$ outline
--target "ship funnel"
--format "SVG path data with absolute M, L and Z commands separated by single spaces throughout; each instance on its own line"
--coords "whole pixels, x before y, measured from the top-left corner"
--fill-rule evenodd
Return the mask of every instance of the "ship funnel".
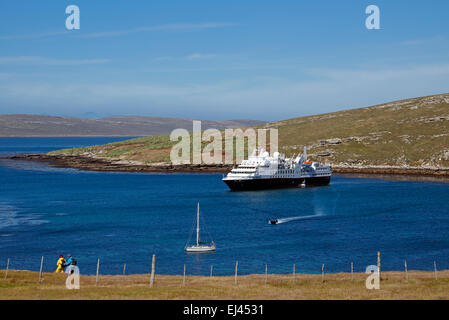
M 303 159 L 301 160 L 306 161 L 307 161 L 307 148 L 308 147 L 304 146 Z

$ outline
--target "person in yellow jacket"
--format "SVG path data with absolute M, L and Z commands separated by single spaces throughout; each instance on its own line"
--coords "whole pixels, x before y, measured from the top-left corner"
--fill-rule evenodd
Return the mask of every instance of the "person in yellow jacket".
M 57 268 L 55 272 L 57 273 L 59 272 L 63 273 L 64 271 L 64 266 L 66 261 L 65 260 L 63 257 L 63 255 L 60 255 L 58 260 L 57 263 Z

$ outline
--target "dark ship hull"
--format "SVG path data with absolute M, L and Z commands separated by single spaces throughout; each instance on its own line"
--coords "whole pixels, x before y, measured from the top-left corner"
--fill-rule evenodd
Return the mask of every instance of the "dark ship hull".
M 301 187 L 305 182 L 305 186 L 324 186 L 329 184 L 331 176 L 324 176 L 320 177 L 300 178 L 279 178 L 259 179 L 223 180 L 228 186 L 232 191 L 243 191 L 260 190 L 271 189 L 290 188 L 294 188 Z

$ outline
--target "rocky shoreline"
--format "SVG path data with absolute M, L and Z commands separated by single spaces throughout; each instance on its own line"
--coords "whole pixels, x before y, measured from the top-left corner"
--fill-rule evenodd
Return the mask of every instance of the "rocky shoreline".
M 233 165 L 208 165 L 204 164 L 198 165 L 173 165 L 169 163 L 146 164 L 118 159 L 108 159 L 97 157 L 78 155 L 61 155 L 39 154 L 20 154 L 7 157 L 9 159 L 27 161 L 36 161 L 48 163 L 55 167 L 62 168 L 71 168 L 89 171 L 122 172 L 148 172 L 171 173 L 228 173 L 231 169 Z M 417 167 L 372 166 L 332 165 L 332 172 L 338 174 L 382 175 L 390 175 L 420 177 L 449 178 L 449 168 Z
M 449 168 L 445 168 L 421 167 L 405 167 L 383 166 L 332 166 L 333 173 L 346 174 L 353 174 L 386 175 L 411 176 L 416 177 L 426 177 L 445 178 L 449 178 Z
M 173 165 L 169 163 L 152 164 L 152 165 L 129 161 L 125 161 L 118 159 L 110 159 L 79 155 L 61 155 L 39 154 L 21 154 L 7 157 L 9 159 L 27 161 L 36 161 L 48 163 L 57 168 L 72 168 L 81 170 L 92 171 L 117 172 L 149 172 L 172 173 L 180 172 L 185 173 L 205 172 L 206 173 L 222 173 L 229 172 L 233 165 Z

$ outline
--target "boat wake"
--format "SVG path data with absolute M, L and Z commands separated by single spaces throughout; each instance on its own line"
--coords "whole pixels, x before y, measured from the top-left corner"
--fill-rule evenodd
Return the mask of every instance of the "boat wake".
M 284 218 L 281 218 L 269 221 L 269 224 L 280 224 L 298 220 L 303 220 L 315 218 L 324 216 L 324 214 L 320 213 L 318 214 L 311 215 L 305 216 L 300 216 Z M 272 223 L 272 221 L 275 221 L 275 223 Z

